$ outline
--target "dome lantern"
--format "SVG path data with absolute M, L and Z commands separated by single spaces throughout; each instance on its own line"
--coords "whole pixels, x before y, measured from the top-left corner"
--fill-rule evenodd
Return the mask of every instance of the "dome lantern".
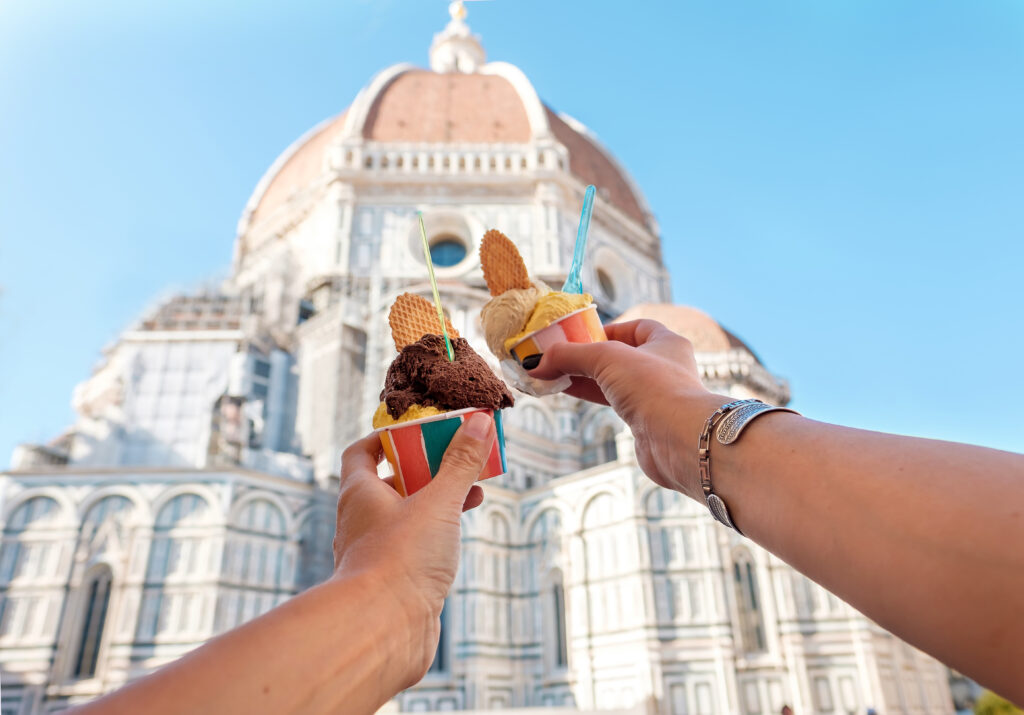
M 439 73 L 474 73 L 485 63 L 486 54 L 478 36 L 473 35 L 465 21 L 467 13 L 462 0 L 457 0 L 449 5 L 450 21 L 443 31 L 435 36 L 430 49 L 430 66 L 433 71 Z

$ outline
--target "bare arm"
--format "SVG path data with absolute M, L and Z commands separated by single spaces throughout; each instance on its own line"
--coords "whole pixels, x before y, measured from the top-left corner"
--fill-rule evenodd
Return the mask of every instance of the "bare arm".
M 751 425 L 736 449 L 719 449 L 714 457 L 714 483 L 747 535 L 903 639 L 1009 697 L 1024 699 L 1024 478 L 1024 458 L 1009 453 L 946 442 L 900 437 L 833 426 L 790 415 L 768 414 Z
M 492 443 L 493 420 L 468 418 L 454 438 L 435 481 L 408 499 L 401 498 L 375 471 L 381 455 L 377 436 L 361 440 L 344 452 L 335 549 L 336 571 L 332 579 L 298 596 L 261 617 L 223 635 L 147 677 L 74 711 L 80 713 L 168 715 L 186 713 L 225 715 L 259 713 L 372 713 L 398 692 L 418 681 L 428 669 L 439 638 L 439 617 L 443 601 L 454 578 L 458 561 L 461 510 L 479 505 L 484 495 L 475 483 Z
M 745 534 L 900 637 L 1008 697 L 1024 701 L 1024 456 L 952 443 L 894 436 L 828 425 L 788 413 L 770 413 L 755 420 L 733 446 L 711 445 L 714 490 L 725 500 L 736 523 Z M 697 439 L 705 419 L 719 406 L 733 398 L 714 395 L 701 387 L 690 343 L 652 320 L 609 326 L 609 344 L 555 346 L 534 374 L 541 377 L 576 375 L 570 394 L 611 405 L 633 429 L 640 465 L 654 481 L 702 501 L 697 470 Z
M 373 712 L 404 685 L 401 680 L 409 670 L 408 637 L 401 639 L 402 631 L 410 629 L 407 622 L 397 625 L 379 595 L 373 575 L 347 579 L 333 579 L 298 596 L 261 617 L 223 635 L 147 677 L 75 711 L 82 713 L 127 714 L 144 713 L 282 713 Z

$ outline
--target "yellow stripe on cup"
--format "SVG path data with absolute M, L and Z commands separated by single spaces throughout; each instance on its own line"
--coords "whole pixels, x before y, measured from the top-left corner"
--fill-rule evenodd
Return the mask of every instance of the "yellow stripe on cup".
M 393 444 L 390 435 L 385 432 L 382 432 L 381 444 L 386 458 L 394 471 L 395 475 L 395 487 L 401 496 L 407 496 L 401 476 L 401 472 L 398 465 Z
M 521 363 L 523 359 L 531 355 L 540 354 L 542 351 L 533 338 L 526 338 L 511 350 L 517 361 Z

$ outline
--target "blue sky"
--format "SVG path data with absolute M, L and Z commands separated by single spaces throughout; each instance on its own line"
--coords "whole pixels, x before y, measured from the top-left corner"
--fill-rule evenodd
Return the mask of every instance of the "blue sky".
M 795 406 L 809 416 L 850 425 L 1024 450 L 1024 247 L 1024 5 L 1018 0 L 775 0 L 613 3 L 496 0 L 471 4 L 469 20 L 492 58 L 513 62 L 527 72 L 544 101 L 590 125 L 642 185 L 659 220 L 676 301 L 699 306 L 749 342 L 771 369 L 791 379 Z M 430 40 L 447 19 L 445 0 L 280 3 L 267 0 L 61 3 L 0 3 L 0 458 L 2 467 L 16 442 L 48 440 L 73 420 L 69 396 L 117 334 L 160 296 L 227 275 L 237 218 L 263 171 L 290 142 L 323 118 L 341 111 L 376 71 L 401 60 L 424 64 Z

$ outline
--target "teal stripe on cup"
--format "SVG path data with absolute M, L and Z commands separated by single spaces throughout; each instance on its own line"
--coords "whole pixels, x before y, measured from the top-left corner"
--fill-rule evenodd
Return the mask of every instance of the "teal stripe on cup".
M 507 472 L 507 468 L 505 448 L 505 443 L 503 431 L 503 425 L 501 413 L 501 410 L 495 410 L 493 414 L 496 428 L 497 440 L 500 455 L 502 470 L 503 472 Z
M 462 423 L 462 415 L 453 418 L 443 419 L 422 423 L 421 428 L 428 463 L 432 479 L 438 473 L 444 454 L 456 432 Z

